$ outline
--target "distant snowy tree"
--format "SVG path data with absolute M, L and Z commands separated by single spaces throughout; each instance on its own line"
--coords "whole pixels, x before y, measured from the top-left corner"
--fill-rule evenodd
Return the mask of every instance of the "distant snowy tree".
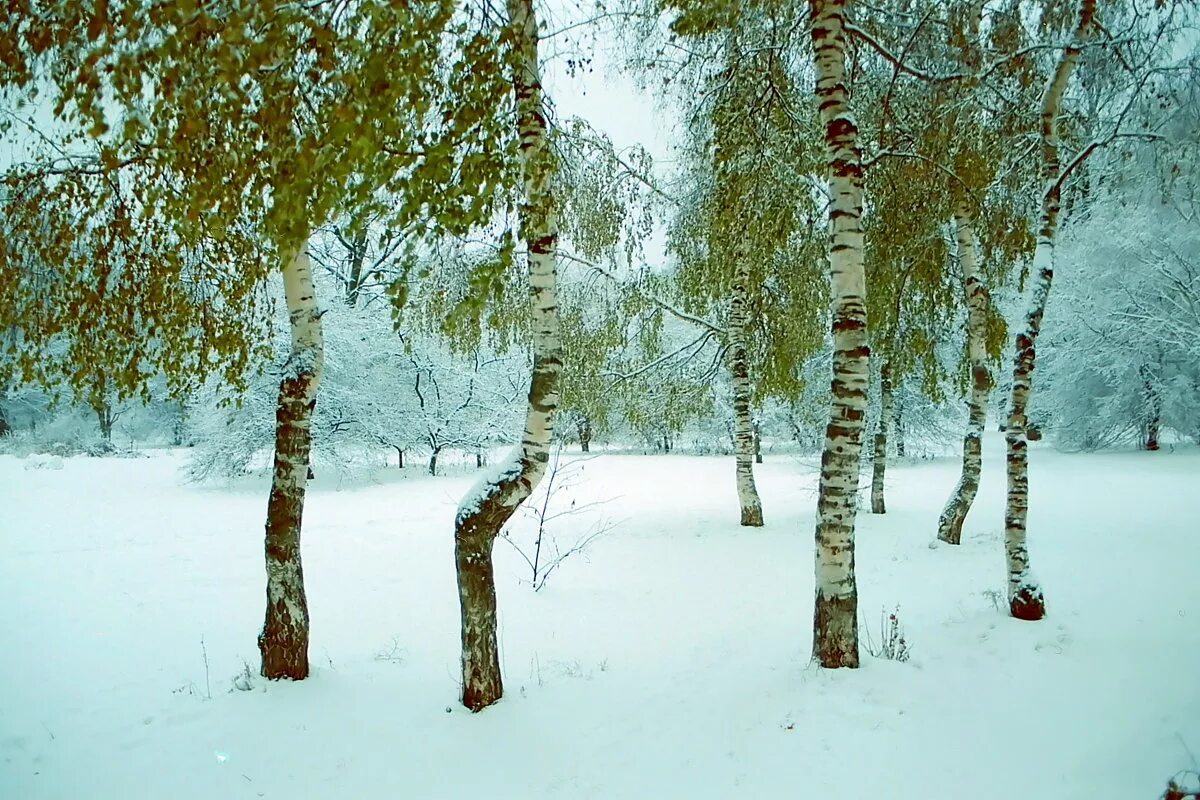
M 1046 327 L 1046 387 L 1037 407 L 1062 447 L 1085 449 L 1124 444 L 1156 451 L 1169 433 L 1175 440 L 1200 438 L 1200 225 L 1168 205 L 1147 205 L 1133 215 L 1113 199 L 1069 230 L 1059 253 L 1062 315 Z

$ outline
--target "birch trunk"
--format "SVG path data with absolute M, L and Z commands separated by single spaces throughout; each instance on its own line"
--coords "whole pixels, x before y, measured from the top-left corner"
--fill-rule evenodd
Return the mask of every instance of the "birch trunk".
M 755 454 L 755 434 L 751 411 L 751 389 L 747 343 L 749 272 L 743 264 L 738 264 L 731 288 L 730 318 L 728 328 L 730 369 L 732 376 L 732 387 L 735 434 L 736 484 L 740 509 L 740 522 L 741 526 L 760 527 L 764 525 L 761 501 L 756 488 L 753 469 Z
M 1057 121 L 1063 95 L 1092 23 L 1096 8 L 1096 0 L 1081 0 L 1073 38 L 1063 52 L 1043 94 L 1041 106 L 1041 138 L 1043 191 L 1038 235 L 1032 269 L 1030 302 L 1023 326 L 1017 334 L 1008 421 L 1005 432 L 1007 451 L 1007 497 L 1005 521 L 1010 611 L 1015 618 L 1033 621 L 1045 617 L 1044 595 L 1030 568 L 1026 537 L 1029 501 L 1027 423 L 1026 411 L 1032 388 L 1037 340 L 1053 278 L 1055 245 L 1061 204 L 1061 183 Z
M 524 432 L 520 443 L 489 479 L 462 501 L 456 516 L 455 546 L 462 629 L 462 703 L 476 712 L 500 700 L 503 692 L 497 643 L 497 622 L 492 550 L 496 536 L 521 503 L 530 495 L 547 470 L 554 415 L 559 404 L 559 382 L 562 362 L 556 291 L 557 208 L 551 188 L 557 165 L 549 145 L 538 54 L 538 28 L 532 0 L 506 0 L 518 59 L 513 76 L 523 185 L 525 200 L 520 212 L 521 233 L 528 252 L 533 364 Z
M 977 494 L 981 474 L 982 438 L 985 429 L 988 397 L 992 384 L 992 377 L 987 363 L 986 344 L 986 329 L 989 295 L 978 269 L 973 224 L 969 208 L 961 201 L 955 210 L 955 221 L 958 258 L 962 272 L 968 317 L 967 330 L 968 356 L 971 372 L 971 385 L 968 402 L 969 414 L 968 424 L 963 443 L 963 463 L 960 478 L 939 519 L 938 538 L 948 544 L 960 544 L 962 527 Z
M 324 362 L 322 327 L 306 243 L 300 246 L 283 267 L 283 280 L 291 334 L 291 349 L 286 370 L 279 389 L 273 478 L 267 512 L 265 555 L 267 579 L 265 623 L 258 639 L 261 656 L 261 675 L 270 679 L 305 679 L 309 673 L 308 651 L 309 623 L 300 550 L 300 536 L 311 445 L 311 424 Z
M 833 356 L 830 417 L 825 436 L 817 509 L 813 656 L 826 668 L 859 666 L 857 618 L 857 593 L 854 568 L 854 532 L 861 439 L 866 408 L 869 358 L 863 260 L 862 199 L 862 171 L 857 125 L 850 111 L 845 63 L 845 0 L 811 0 L 812 36 L 817 79 L 816 96 L 824 129 L 831 195 L 829 260 L 831 277 Z
M 885 492 L 888 434 L 892 424 L 893 410 L 893 394 L 890 369 L 890 364 L 885 360 L 880 369 L 880 388 L 881 398 L 879 423 L 874 439 L 873 468 L 871 495 L 872 514 L 886 514 Z

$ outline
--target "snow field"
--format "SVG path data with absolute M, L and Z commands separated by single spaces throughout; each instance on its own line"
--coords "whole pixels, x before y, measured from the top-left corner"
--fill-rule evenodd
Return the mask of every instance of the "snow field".
M 563 541 L 603 516 L 621 524 L 559 569 L 539 594 L 521 583 L 523 562 L 503 541 L 495 546 L 506 699 L 477 716 L 457 705 L 458 611 L 453 565 L 452 516 L 474 476 L 398 478 L 395 469 L 356 489 L 315 481 L 304 514 L 304 559 L 313 632 L 310 681 L 233 687 L 246 662 L 256 673 L 264 588 L 261 547 L 267 481 L 214 488 L 183 484 L 179 452 L 139 460 L 68 458 L 61 469 L 26 470 L 18 458 L 0 460 L 0 798 L 463 798 L 761 798 L 773 796 L 927 798 L 1154 798 L 1200 748 L 1200 586 L 1195 576 L 1200 557 L 1200 451 L 1067 455 L 1036 446 L 1032 455 L 1031 556 L 1047 592 L 1049 618 L 1038 624 L 1008 619 L 987 592 L 1003 593 L 1003 443 L 989 433 L 981 491 L 959 547 L 932 546 L 938 513 L 958 474 L 955 459 L 889 466 L 888 515 L 859 514 L 857 556 L 861 618 L 878 640 L 881 610 L 898 606 L 913 657 L 907 664 L 866 657 L 862 670 L 826 672 L 810 666 L 816 468 L 811 461 L 774 455 L 756 469 L 767 528 L 739 529 L 732 458 L 607 455 L 591 460 L 560 502 L 609 501 L 553 526 Z

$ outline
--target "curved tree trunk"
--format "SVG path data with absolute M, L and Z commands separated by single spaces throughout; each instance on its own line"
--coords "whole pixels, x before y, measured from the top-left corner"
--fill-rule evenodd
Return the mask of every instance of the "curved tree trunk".
M 886 514 L 885 491 L 888 433 L 892 424 L 893 410 L 893 394 L 889 361 L 884 360 L 880 368 L 880 385 L 881 403 L 879 424 L 874 438 L 873 471 L 871 493 L 872 514 Z
M 982 438 L 985 429 L 988 397 L 992 383 L 986 352 L 986 329 L 989 294 L 977 267 L 973 222 L 966 202 L 959 202 L 955 212 L 955 220 L 958 258 L 962 272 L 968 316 L 967 328 L 968 356 L 971 372 L 971 385 L 968 402 L 969 416 L 967 429 L 963 443 L 963 463 L 960 478 L 939 519 L 938 539 L 950 544 L 960 544 L 963 524 L 977 494 L 981 472 Z
M 830 416 L 824 443 L 817 509 L 813 656 L 825 667 L 858 667 L 857 586 L 854 569 L 854 532 L 862 433 L 867 401 L 869 354 L 863 260 L 862 197 L 862 169 L 857 127 L 848 105 L 848 79 L 845 69 L 845 0 L 811 0 L 812 36 L 817 79 L 816 96 L 824 129 L 831 196 L 829 257 L 832 294 L 833 361 Z
M 1041 112 L 1041 140 L 1043 189 L 1039 229 L 1031 275 L 1031 296 L 1023 327 L 1017 334 L 1009 412 L 1006 430 L 1008 488 L 1005 520 L 1010 612 L 1014 617 L 1025 620 L 1039 620 L 1045 616 L 1044 595 L 1030 568 L 1026 539 L 1029 495 L 1028 478 L 1027 410 L 1035 364 L 1036 344 L 1053 278 L 1054 254 L 1061 202 L 1061 182 L 1057 120 L 1063 95 L 1071 73 L 1080 56 L 1082 43 L 1088 34 L 1096 8 L 1096 0 L 1081 0 L 1073 40 L 1064 50 L 1043 94 Z
M 740 522 L 742 526 L 760 527 L 764 525 L 761 501 L 756 488 L 753 471 L 756 440 L 750 406 L 752 389 L 749 374 L 749 364 L 746 341 L 746 329 L 748 322 L 749 271 L 739 262 L 731 288 L 730 315 L 728 329 L 730 371 L 731 369 L 734 419 L 734 436 L 736 467 L 736 484 L 740 509 Z
M 279 390 L 273 478 L 267 513 L 265 556 L 267 579 L 267 601 L 264 625 L 258 639 L 261 656 L 261 675 L 271 679 L 305 679 L 309 673 L 308 651 L 309 623 L 300 550 L 300 535 L 311 444 L 311 424 L 324 362 L 322 329 L 306 242 L 287 261 L 282 272 L 291 333 L 291 352 Z
M 557 206 L 551 190 L 557 164 L 548 143 L 548 126 L 542 109 L 543 99 L 538 52 L 538 28 L 532 0 L 506 0 L 518 58 L 513 77 L 525 202 L 520 211 L 521 233 L 528 252 L 533 363 L 524 433 L 521 442 L 509 457 L 461 503 L 456 517 L 455 550 L 461 613 L 462 653 L 462 703 L 475 712 L 499 700 L 503 692 L 497 643 L 497 622 L 492 550 L 496 536 L 521 503 L 530 495 L 547 469 L 554 416 L 559 403 L 559 381 L 562 363 L 556 291 Z

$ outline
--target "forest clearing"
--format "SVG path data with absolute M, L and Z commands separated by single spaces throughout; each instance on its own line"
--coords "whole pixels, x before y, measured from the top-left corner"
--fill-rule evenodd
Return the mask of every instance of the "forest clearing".
M 9 689 L 0 723 L 0 795 L 7 798 L 144 797 L 463 797 L 484 791 L 495 797 L 766 797 L 789 791 L 843 797 L 849 780 L 861 796 L 950 797 L 967 785 L 980 800 L 1016 797 L 1101 798 L 1153 797 L 1200 741 L 1200 697 L 1193 668 L 1200 656 L 1200 611 L 1197 452 L 1063 455 L 1038 451 L 1036 517 L 1047 533 L 1034 545 L 1040 572 L 1057 590 L 1044 625 L 1029 625 L 1005 616 L 1001 458 L 987 460 L 977 508 L 958 548 L 931 543 L 942 495 L 956 477 L 951 459 L 896 465 L 887 516 L 863 515 L 859 538 L 862 622 L 878 645 L 881 613 L 898 610 L 911 656 L 905 663 L 865 654 L 862 670 L 826 672 L 807 664 L 811 635 L 811 503 L 817 478 L 811 459 L 769 455 L 758 472 L 763 501 L 784 511 L 764 530 L 741 529 L 727 512 L 733 489 L 708 491 L 726 471 L 724 458 L 606 455 L 585 462 L 586 478 L 558 503 L 606 501 L 586 518 L 621 522 L 534 593 L 525 566 L 509 547 L 495 552 L 507 697 L 481 720 L 460 707 L 452 542 L 444 533 L 470 477 L 416 477 L 341 488 L 316 483 L 306 511 L 307 580 L 313 604 L 313 678 L 292 686 L 255 675 L 256 542 L 246 534 L 259 510 L 262 481 L 221 489 L 180 486 L 178 452 L 126 460 L 69 459 L 62 469 L 20 473 L 18 460 L 0 457 L 0 481 L 24 490 L 4 497 L 0 598 L 10 610 L 0 682 Z
M 11 0 L 0 9 L 0 603 L 0 799 L 605 797 L 1200 798 L 1200 492 L 1200 13 L 1194 0 Z

